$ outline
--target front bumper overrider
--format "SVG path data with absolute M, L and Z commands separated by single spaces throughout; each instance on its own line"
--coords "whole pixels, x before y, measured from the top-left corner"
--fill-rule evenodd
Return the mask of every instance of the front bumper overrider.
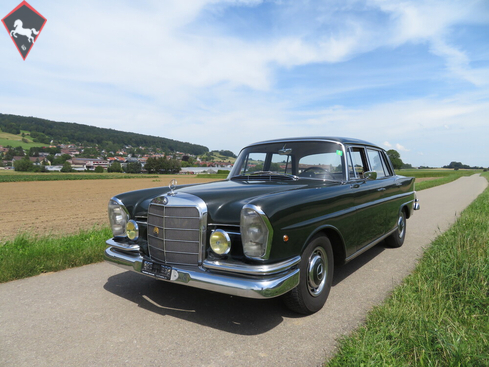
M 298 285 L 300 274 L 299 265 L 301 258 L 297 256 L 289 260 L 270 265 L 249 265 L 224 261 L 211 261 L 205 260 L 201 266 L 192 266 L 172 265 L 172 274 L 170 280 L 164 280 L 198 288 L 241 297 L 260 299 L 277 297 L 286 293 Z M 131 247 L 111 239 L 106 242 L 108 246 L 105 251 L 104 257 L 106 261 L 128 270 L 134 271 L 158 279 L 162 279 L 142 272 L 143 260 L 150 260 L 149 258 L 145 258 L 137 251 L 135 246 Z

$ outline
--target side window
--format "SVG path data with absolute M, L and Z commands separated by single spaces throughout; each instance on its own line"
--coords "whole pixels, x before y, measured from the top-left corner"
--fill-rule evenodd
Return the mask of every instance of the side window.
M 380 179 L 390 175 L 390 174 L 383 156 L 380 151 L 375 150 L 371 149 L 367 149 L 367 154 L 370 162 L 371 168 L 371 169 L 377 173 L 377 178 Z
M 364 172 L 368 171 L 368 166 L 364 149 L 359 147 L 350 147 L 348 153 L 348 165 L 349 175 L 350 179 L 362 179 Z
M 387 156 L 385 151 L 381 153 L 382 160 L 384 167 L 384 171 L 385 169 L 386 176 L 391 176 L 395 175 L 395 172 L 393 170 L 389 160 Z

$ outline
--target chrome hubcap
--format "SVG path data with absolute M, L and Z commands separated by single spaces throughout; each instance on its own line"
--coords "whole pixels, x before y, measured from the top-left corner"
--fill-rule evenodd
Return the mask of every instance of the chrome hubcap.
M 317 247 L 312 253 L 309 258 L 308 271 L 308 286 L 309 292 L 313 297 L 319 296 L 323 289 L 327 278 L 328 267 L 327 262 L 327 256 L 325 250 L 321 247 Z
M 405 220 L 403 215 L 401 215 L 398 220 L 398 230 L 399 238 L 403 238 L 404 237 L 405 225 Z

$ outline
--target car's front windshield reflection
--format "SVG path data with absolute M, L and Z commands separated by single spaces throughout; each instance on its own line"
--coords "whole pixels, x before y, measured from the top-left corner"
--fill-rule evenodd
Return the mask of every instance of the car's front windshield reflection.
M 344 169 L 343 148 L 340 144 L 329 142 L 322 142 L 308 141 L 303 142 L 273 143 L 253 146 L 244 149 L 240 154 L 230 175 L 230 177 L 262 174 L 293 175 L 305 178 L 318 179 L 337 180 L 341 181 L 344 177 Z

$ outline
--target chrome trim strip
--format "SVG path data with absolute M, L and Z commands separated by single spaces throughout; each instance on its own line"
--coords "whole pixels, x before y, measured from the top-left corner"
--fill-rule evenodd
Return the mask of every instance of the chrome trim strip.
M 225 227 L 235 227 L 239 228 L 240 226 L 241 225 L 229 224 L 213 223 L 209 223 L 208 226 Z
M 282 262 L 266 265 L 249 265 L 233 261 L 225 260 L 218 260 L 214 261 L 208 260 L 204 260 L 203 266 L 208 269 L 251 275 L 258 276 L 262 276 L 275 274 L 286 271 L 300 263 L 301 257 L 297 256 L 293 258 Z
M 395 232 L 397 229 L 397 225 L 396 223 L 396 227 L 381 237 L 373 241 L 345 259 L 345 263 L 348 262 L 353 259 L 362 254 L 385 239 Z
M 300 278 L 300 272 L 299 268 L 291 268 L 279 274 L 275 274 L 254 278 L 242 278 L 231 275 L 214 272 L 197 267 L 172 266 L 172 280 L 164 280 L 162 281 L 174 282 L 193 287 L 241 297 L 260 299 L 277 297 L 286 293 L 298 285 Z M 116 248 L 109 246 L 105 251 L 104 256 L 105 260 L 127 270 L 131 270 L 153 278 L 153 276 L 145 274 L 141 272 L 143 258 L 140 254 L 119 252 Z
M 222 230 L 229 234 L 237 236 L 239 236 L 242 234 L 239 232 L 233 232 Z
M 126 207 L 125 206 L 122 201 L 118 198 L 114 196 L 109 200 L 114 201 L 119 205 L 123 207 L 124 207 L 125 211 L 129 214 Z
M 118 242 L 113 239 L 110 239 L 106 241 L 106 245 L 109 246 L 125 251 L 139 252 L 141 247 L 137 244 L 131 244 L 124 242 Z

